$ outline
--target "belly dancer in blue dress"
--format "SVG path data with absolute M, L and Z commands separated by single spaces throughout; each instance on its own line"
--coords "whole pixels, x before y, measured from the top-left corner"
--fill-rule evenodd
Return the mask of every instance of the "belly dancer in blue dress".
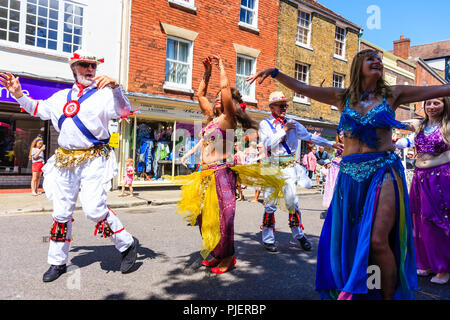
M 398 106 L 437 97 L 450 95 L 450 85 L 421 87 L 404 85 L 388 86 L 383 79 L 383 64 L 378 52 L 374 50 L 363 50 L 354 57 L 351 68 L 349 88 L 316 87 L 304 84 L 274 68 L 266 69 L 246 79 L 251 83 L 258 79 L 261 84 L 269 75 L 297 93 L 326 104 L 338 106 L 342 112 L 338 130 L 346 132 L 343 155 L 333 197 L 324 223 L 319 242 L 316 281 L 316 289 L 324 299 L 414 299 L 414 292 L 417 288 L 416 264 L 407 190 L 403 167 L 399 158 L 395 155 L 392 140 L 392 128 L 406 128 L 410 125 L 395 120 L 395 111 Z

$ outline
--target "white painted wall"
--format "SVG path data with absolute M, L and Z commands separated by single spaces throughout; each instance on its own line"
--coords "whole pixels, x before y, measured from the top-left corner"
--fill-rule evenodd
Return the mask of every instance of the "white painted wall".
M 426 63 L 433 68 L 434 68 L 438 70 L 444 71 L 445 69 L 445 58 L 438 58 L 440 59 L 425 60 Z
M 100 65 L 97 73 L 98 75 L 105 74 L 118 80 L 120 66 L 121 38 L 122 0 L 77 0 L 72 3 L 84 5 L 84 13 L 82 41 L 82 48 L 89 51 L 98 56 L 105 58 L 105 63 Z M 18 47 L 16 43 L 8 42 L 0 40 L 0 70 L 9 71 L 15 73 L 24 73 L 35 76 L 47 78 L 58 78 L 73 81 L 73 76 L 66 60 L 70 54 L 53 50 L 45 50 L 32 46 L 24 46 Z M 26 0 L 20 0 L 22 5 L 26 5 Z

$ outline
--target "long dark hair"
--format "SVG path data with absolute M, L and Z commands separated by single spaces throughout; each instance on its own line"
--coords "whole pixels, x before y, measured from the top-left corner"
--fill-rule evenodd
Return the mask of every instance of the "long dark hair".
M 242 96 L 238 89 L 234 88 L 231 88 L 231 92 L 233 101 L 235 105 L 236 110 L 235 117 L 237 121 L 242 127 L 245 130 L 249 129 L 253 129 L 258 130 L 259 126 L 258 122 L 253 119 L 243 110 L 241 106 L 244 102 L 242 98 Z

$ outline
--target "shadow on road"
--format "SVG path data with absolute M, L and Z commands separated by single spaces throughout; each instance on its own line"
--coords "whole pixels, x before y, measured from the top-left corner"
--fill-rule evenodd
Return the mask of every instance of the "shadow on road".
M 298 243 L 292 238 L 291 233 L 276 232 L 278 253 L 268 253 L 260 243 L 261 233 L 238 233 L 240 239 L 235 244 L 237 265 L 224 274 L 214 274 L 206 267 L 201 264 L 202 258 L 198 251 L 186 256 L 177 257 L 186 261 L 177 268 L 170 270 L 164 280 L 157 284 L 163 286 L 166 296 L 187 296 L 193 300 L 225 300 L 248 299 L 271 300 L 310 299 L 315 296 L 319 297 L 314 290 L 314 281 L 310 281 L 315 278 L 316 252 L 319 237 L 307 236 L 313 245 L 313 250 L 309 252 L 303 251 Z M 160 299 L 155 295 L 147 297 L 151 299 Z M 192 275 L 188 279 L 185 275 Z
M 75 265 L 80 268 L 82 268 L 97 262 L 100 262 L 101 269 L 110 272 L 119 272 L 120 270 L 121 255 L 117 249 L 112 245 L 105 245 L 103 246 L 75 246 L 69 251 L 72 253 L 77 253 L 71 260 L 71 264 Z M 136 271 L 142 265 L 144 260 L 149 259 L 154 259 L 164 255 L 156 253 L 152 250 L 141 245 L 139 245 L 138 253 L 136 263 L 132 271 Z

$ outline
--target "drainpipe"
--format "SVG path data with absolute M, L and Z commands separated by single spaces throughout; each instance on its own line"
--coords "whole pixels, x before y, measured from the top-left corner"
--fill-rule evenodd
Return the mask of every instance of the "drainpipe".
M 360 32 L 358 34 L 358 53 L 360 50 L 361 38 L 363 34 L 363 29 L 360 29 Z

